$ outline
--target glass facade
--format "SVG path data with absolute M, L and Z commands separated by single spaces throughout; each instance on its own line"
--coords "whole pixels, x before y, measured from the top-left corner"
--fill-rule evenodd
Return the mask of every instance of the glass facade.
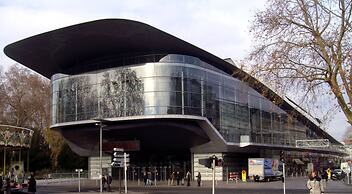
M 68 122 L 82 121 L 94 118 L 110 118 L 131 116 L 175 114 L 180 115 L 193 115 L 205 117 L 217 128 L 227 142 L 239 143 L 241 135 L 249 135 L 251 142 L 263 144 L 289 145 L 294 146 L 296 139 L 302 139 L 317 138 L 315 132 L 309 129 L 304 125 L 291 117 L 278 107 L 244 83 L 230 76 L 211 65 L 204 62 L 197 58 L 183 55 L 168 54 L 166 55 L 148 55 L 122 59 L 102 63 L 102 70 L 75 75 L 55 74 L 52 78 L 52 125 Z

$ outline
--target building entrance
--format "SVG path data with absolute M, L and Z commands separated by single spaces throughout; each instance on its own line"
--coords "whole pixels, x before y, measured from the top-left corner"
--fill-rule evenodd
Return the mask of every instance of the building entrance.
M 191 172 L 191 155 L 190 151 L 166 152 L 167 151 L 161 152 L 144 151 L 142 152 L 130 152 L 130 165 L 127 169 L 127 176 L 128 180 L 135 181 L 139 181 L 143 182 L 146 177 L 153 182 L 156 181 L 166 181 L 170 179 L 172 173 L 178 174 L 179 178 L 183 179 L 188 170 Z M 112 168 L 112 176 L 118 180 L 119 174 L 119 168 Z

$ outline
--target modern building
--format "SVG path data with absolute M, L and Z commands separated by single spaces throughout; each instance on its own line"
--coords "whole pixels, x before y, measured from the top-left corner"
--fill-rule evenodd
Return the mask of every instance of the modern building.
M 8 45 L 4 50 L 6 55 L 51 80 L 52 88 L 51 128 L 60 131 L 73 151 L 83 156 L 88 156 L 91 173 L 98 168 L 96 160 L 99 155 L 99 121 L 103 129 L 103 150 L 107 160 L 103 165 L 108 169 L 108 161 L 113 147 L 122 147 L 131 154 L 131 166 L 138 170 L 142 167 L 155 166 L 164 178 L 175 168 L 182 171 L 191 170 L 194 174 L 199 171 L 203 173 L 204 178 L 210 177 L 210 171 L 198 163 L 198 159 L 214 155 L 224 159 L 224 166 L 217 169 L 217 177 L 224 177 L 230 171 L 239 171 L 247 168 L 247 160 L 251 157 L 261 157 L 278 158 L 280 151 L 284 150 L 289 173 L 303 171 L 307 163 L 312 163 L 316 166 L 323 166 L 326 158 L 337 160 L 345 154 L 340 148 L 341 144 L 321 128 L 318 122 L 288 98 L 280 96 L 268 87 L 237 67 L 230 59 L 224 60 L 204 50 L 149 25 L 135 21 L 120 19 L 105 19 L 75 25 L 40 34 Z M 308 139 L 328 139 L 329 147 L 321 148 L 296 148 L 296 141 Z

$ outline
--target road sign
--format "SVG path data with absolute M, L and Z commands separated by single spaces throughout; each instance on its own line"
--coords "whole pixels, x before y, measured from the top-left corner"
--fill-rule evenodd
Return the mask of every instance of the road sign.
M 129 154 L 125 154 L 127 153 L 123 152 L 123 149 L 121 148 L 113 148 L 113 156 L 111 166 L 114 167 L 125 167 L 129 166 L 130 158 L 129 159 Z
M 113 148 L 113 151 L 116 152 L 123 152 L 125 150 L 121 148 Z
M 122 163 L 124 162 L 124 158 L 113 158 L 113 162 Z M 126 158 L 126 162 L 129 163 L 130 162 L 130 158 Z
M 117 152 L 114 152 L 113 154 L 114 158 L 124 158 L 123 152 L 122 154 Z M 127 159 L 129 156 L 129 154 L 126 154 Z
M 296 147 L 299 148 L 325 148 L 330 146 L 330 143 L 328 139 L 309 139 L 305 140 L 296 140 Z

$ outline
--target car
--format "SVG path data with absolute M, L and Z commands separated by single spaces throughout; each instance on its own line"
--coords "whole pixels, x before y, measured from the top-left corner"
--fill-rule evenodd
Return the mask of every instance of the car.
M 345 175 L 346 174 L 342 171 L 344 170 L 339 169 L 335 169 L 335 171 L 334 169 L 331 175 L 331 179 L 334 180 L 340 180 L 344 179 Z

